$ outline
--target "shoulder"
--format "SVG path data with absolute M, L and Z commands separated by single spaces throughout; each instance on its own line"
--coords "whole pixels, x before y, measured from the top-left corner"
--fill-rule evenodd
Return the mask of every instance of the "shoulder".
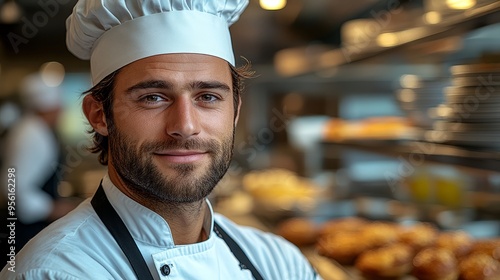
M 252 262 L 264 275 L 264 279 L 295 279 L 299 280 L 315 279 L 316 274 L 308 261 L 297 247 L 281 237 L 269 232 L 265 232 L 254 228 L 238 225 L 231 221 L 227 218 L 219 214 L 215 214 L 215 221 L 231 236 L 247 255 Z
M 0 279 L 85 279 L 85 277 L 95 277 L 95 275 L 108 275 L 99 263 L 102 258 L 97 253 L 107 240 L 106 233 L 100 228 L 105 226 L 98 222 L 98 218 L 90 206 L 90 202 L 86 200 L 73 211 L 64 217 L 51 224 L 26 244 L 20 252 L 15 256 L 15 273 L 11 273 L 7 270 L 9 266 L 8 264 L 0 274 Z
M 12 129 L 9 133 L 7 137 L 6 144 L 10 149 L 27 149 L 31 147 L 35 147 L 32 149 L 39 149 L 43 146 L 49 146 L 54 143 L 55 139 L 47 124 L 35 116 L 28 115 L 24 117 L 15 124 Z
M 48 134 L 49 130 L 46 124 L 39 118 L 35 116 L 31 115 L 27 115 L 22 118 L 13 126 L 12 130 L 12 134 L 19 136 L 36 136 Z

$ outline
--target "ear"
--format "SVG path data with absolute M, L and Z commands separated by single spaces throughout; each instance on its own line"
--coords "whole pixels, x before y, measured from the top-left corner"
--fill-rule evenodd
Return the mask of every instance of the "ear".
M 239 99 L 238 103 L 238 107 L 236 111 L 235 121 L 234 122 L 234 123 L 235 128 L 237 124 L 239 119 L 241 106 L 242 100 L 241 101 L 241 96 L 239 96 L 238 99 Z
M 96 132 L 104 136 L 108 136 L 108 132 L 106 119 L 103 108 L 102 103 L 97 101 L 90 93 L 83 98 L 82 108 L 85 115 L 90 124 Z

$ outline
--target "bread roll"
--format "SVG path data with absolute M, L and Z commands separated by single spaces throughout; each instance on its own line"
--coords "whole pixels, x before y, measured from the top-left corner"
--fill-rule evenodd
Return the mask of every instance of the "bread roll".
M 453 253 L 448 249 L 436 247 L 429 247 L 417 253 L 413 260 L 413 268 L 412 273 L 418 280 L 454 280 L 458 279 L 459 271 L 457 261 Z
M 481 253 L 475 253 L 470 255 L 469 255 L 462 260 L 459 265 L 460 275 L 460 280 L 500 280 L 500 263 L 489 254 Z
M 368 250 L 367 244 L 360 233 L 339 232 L 339 233 L 331 235 L 327 235 L 319 238 L 316 246 L 319 254 L 332 259 L 343 265 L 352 265 L 355 261 L 358 256 L 364 251 Z
M 484 239 L 476 240 L 473 244 L 471 249 L 471 253 L 483 253 L 487 254 L 491 256 L 498 261 L 500 261 L 500 238 L 493 238 L 489 239 Z
M 319 232 L 319 236 L 324 236 L 334 234 L 341 232 L 357 232 L 361 231 L 363 227 L 369 222 L 363 218 L 355 217 L 344 217 L 346 218 L 341 218 L 330 220 L 324 223 L 320 227 Z
M 413 250 L 410 246 L 402 243 L 395 243 L 384 247 L 375 249 L 364 252 L 357 258 L 355 266 L 366 279 L 391 279 L 403 276 L 410 272 L 412 268 Z
M 401 229 L 400 225 L 394 223 L 382 222 L 371 222 L 362 228 L 362 238 L 367 244 L 369 248 L 376 248 L 380 247 L 397 242 L 399 239 Z
M 434 245 L 438 237 L 439 232 L 436 227 L 428 223 L 419 223 L 406 227 L 402 227 L 401 232 L 399 238 L 401 242 L 406 244 L 410 246 L 415 252 L 417 252 L 424 248 Z
M 473 239 L 468 233 L 464 231 L 459 230 L 455 231 L 444 232 L 440 233 L 436 242 L 436 246 L 448 249 L 453 252 L 456 257 L 459 258 L 466 255 L 471 251 L 473 243 Z
M 317 225 L 313 222 L 306 218 L 296 217 L 285 220 L 278 224 L 276 231 L 277 234 L 280 235 L 292 243 L 299 247 L 311 245 L 315 243 L 317 238 Z

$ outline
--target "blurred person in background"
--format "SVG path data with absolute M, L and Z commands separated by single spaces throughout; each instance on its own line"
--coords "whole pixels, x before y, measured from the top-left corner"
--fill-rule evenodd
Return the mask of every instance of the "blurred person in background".
M 39 73 L 26 76 L 23 80 L 20 90 L 20 95 L 23 108 L 22 116 L 11 126 L 2 141 L 2 169 L 6 173 L 9 168 L 15 168 L 15 214 L 17 218 L 15 232 L 15 247 L 17 252 L 33 237 L 50 223 L 66 214 L 76 206 L 75 202 L 59 197 L 58 188 L 61 178 L 60 169 L 62 162 L 61 144 L 57 135 L 56 128 L 62 109 L 62 104 L 60 88 L 48 86 Z M 2 215 L 7 216 L 6 203 L 2 203 Z M 7 194 L 7 188 L 4 188 L 1 193 L 5 202 Z M 8 182 L 6 178 L 1 182 Z M 6 246 L 4 241 L 1 246 Z
M 21 109 L 18 103 L 10 98 L 3 98 L 0 102 L 0 138 L 3 139 L 7 133 L 14 123 L 18 120 L 21 115 Z
M 5 140 L 8 133 L 11 128 L 12 128 L 13 124 L 17 122 L 21 115 L 21 109 L 18 103 L 10 98 L 2 98 L 0 101 L 0 147 L 5 147 Z M 3 152 L 4 154 L 4 149 L 0 148 L 0 166 L 4 166 L 2 164 L 4 157 Z M 2 198 L 0 195 L 0 199 Z

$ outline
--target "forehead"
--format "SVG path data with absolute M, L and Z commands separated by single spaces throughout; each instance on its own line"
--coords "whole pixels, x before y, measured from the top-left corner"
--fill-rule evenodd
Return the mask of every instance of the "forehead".
M 134 84 L 141 81 L 148 80 L 168 80 L 175 83 L 183 83 L 195 80 L 215 80 L 224 82 L 231 86 L 231 71 L 228 62 L 220 58 L 208 55 L 200 54 L 163 54 L 140 59 L 125 66 L 121 69 L 116 77 L 116 86 L 120 87 Z

